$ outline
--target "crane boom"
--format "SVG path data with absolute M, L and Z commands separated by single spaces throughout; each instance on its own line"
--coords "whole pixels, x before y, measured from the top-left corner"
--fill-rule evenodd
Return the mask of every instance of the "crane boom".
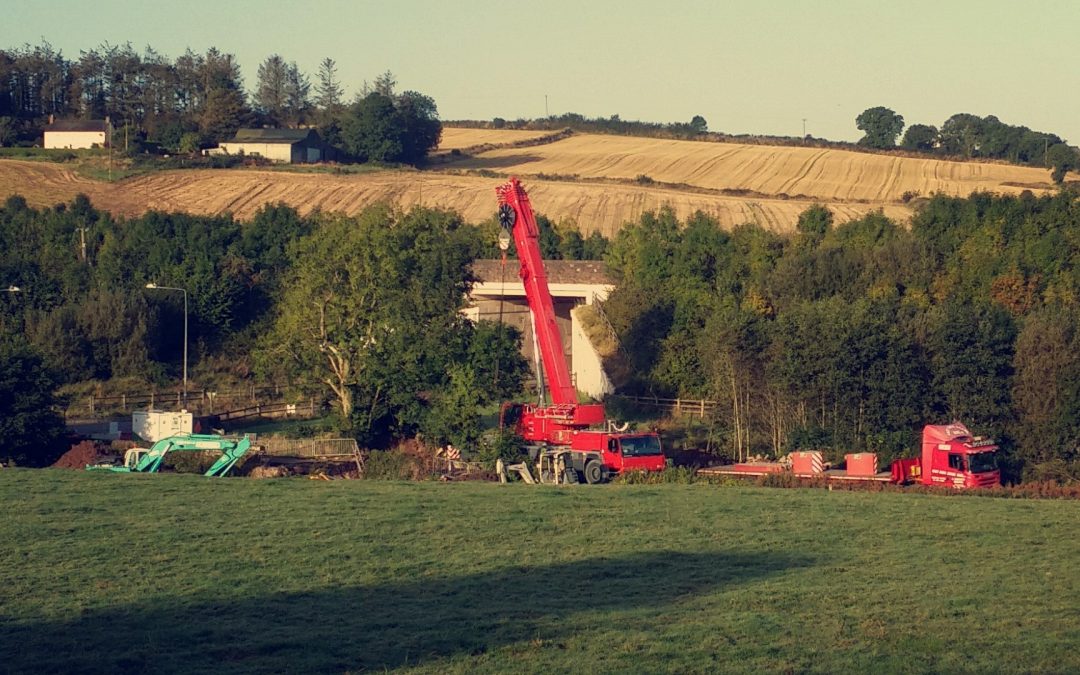
M 541 354 L 544 373 L 547 377 L 552 403 L 556 405 L 573 405 L 577 403 L 576 389 L 573 383 L 565 356 L 564 348 L 557 323 L 539 243 L 539 232 L 527 193 L 515 177 L 496 189 L 500 206 L 500 224 L 512 232 L 520 263 L 519 275 L 523 282 L 529 307 L 532 314 L 535 333 Z
M 550 387 L 552 404 L 545 404 L 541 395 L 539 404 L 504 404 L 500 416 L 500 426 L 511 424 L 530 448 L 541 480 L 554 473 L 558 482 L 562 476 L 567 481 L 601 482 L 609 476 L 628 470 L 659 471 L 666 463 L 657 433 L 613 433 L 602 403 L 578 403 L 555 314 L 539 243 L 539 231 L 528 196 L 518 180 L 512 177 L 507 183 L 496 188 L 499 204 L 499 220 L 504 232 L 499 241 L 504 243 L 512 234 L 520 263 L 520 274 L 533 320 L 534 332 Z M 544 373 L 538 373 L 538 378 L 542 383 Z M 608 429 L 596 429 L 602 424 Z

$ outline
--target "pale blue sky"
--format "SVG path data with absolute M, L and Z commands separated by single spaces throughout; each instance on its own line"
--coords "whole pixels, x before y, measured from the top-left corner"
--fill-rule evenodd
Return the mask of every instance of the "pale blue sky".
M 319 0 L 286 3 L 245 0 L 128 1 L 6 0 L 0 46 L 11 47 L 46 39 L 70 58 L 103 42 L 131 42 L 139 51 L 148 44 L 173 59 L 188 47 L 201 52 L 213 45 L 238 57 L 250 90 L 259 63 L 275 51 L 313 77 L 323 56 L 335 59 L 348 94 L 389 68 L 397 77 L 400 89 L 413 89 L 434 97 L 443 120 L 540 117 L 548 111 L 661 122 L 686 121 L 701 113 L 716 132 L 800 135 L 804 117 L 809 134 L 839 140 L 857 140 L 854 117 L 868 106 L 886 105 L 904 116 L 906 122 L 940 125 L 952 113 L 994 114 L 1004 121 L 1058 134 L 1080 144 L 1080 0 L 915 0 L 721 1 L 556 0 L 548 2 L 401 0 L 394 2 Z

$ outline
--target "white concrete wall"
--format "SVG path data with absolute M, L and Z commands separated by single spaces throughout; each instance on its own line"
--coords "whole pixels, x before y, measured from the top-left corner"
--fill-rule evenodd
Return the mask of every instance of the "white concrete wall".
M 571 283 L 553 283 L 549 282 L 549 291 L 553 298 L 567 297 L 572 298 L 581 298 L 587 304 L 592 304 L 594 298 L 604 301 L 615 287 L 607 284 Z M 512 272 L 507 274 L 507 279 L 504 283 L 500 281 L 487 281 L 474 284 L 472 290 L 471 295 L 475 297 L 479 296 L 496 297 L 525 297 L 524 283 L 516 276 L 516 267 Z
M 61 131 L 44 131 L 44 149 L 88 149 L 96 145 L 104 148 L 106 135 L 105 131 L 97 132 L 91 131 L 83 132 Z
M 575 311 L 570 310 L 570 339 L 563 333 L 564 349 L 568 347 L 571 372 L 577 389 L 597 399 L 614 391 L 614 387 L 604 371 L 600 357 L 578 321 Z M 523 283 L 515 275 L 504 283 L 497 281 L 474 284 L 471 294 L 472 301 L 496 299 L 501 296 L 507 298 L 505 322 L 517 326 L 523 334 L 523 349 L 527 358 L 531 358 L 531 324 L 517 321 L 529 311 L 524 302 L 525 292 Z M 560 299 L 572 298 L 586 304 L 592 304 L 594 299 L 605 300 L 614 287 L 607 284 L 565 284 L 549 283 L 549 289 L 553 298 Z M 465 315 L 474 322 L 482 318 L 496 321 L 495 316 L 482 312 L 477 305 L 465 310 Z M 518 302 L 510 303 L 515 297 Z
M 238 154 L 242 151 L 245 155 L 258 155 L 267 159 L 291 164 L 291 144 L 283 143 L 228 142 L 219 144 L 228 154 Z
M 575 379 L 576 389 L 596 399 L 601 399 L 604 395 L 614 392 L 614 386 L 604 371 L 601 358 L 586 334 L 578 318 L 578 310 L 571 311 L 572 323 L 572 369 Z

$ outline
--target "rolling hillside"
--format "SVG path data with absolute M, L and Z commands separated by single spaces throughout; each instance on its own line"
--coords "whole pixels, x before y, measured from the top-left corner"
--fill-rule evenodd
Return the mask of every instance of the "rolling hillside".
M 936 192 L 963 196 L 977 189 L 1012 194 L 1027 188 L 1039 193 L 1050 189 L 1046 170 L 1006 165 L 890 156 L 829 149 L 700 142 L 599 135 L 575 135 L 547 144 L 514 148 L 510 144 L 545 136 L 546 132 L 446 128 L 441 149 L 492 147 L 469 158 L 437 165 L 428 171 L 385 171 L 350 175 L 241 169 L 164 171 L 113 183 L 85 179 L 63 165 L 19 160 L 0 160 L 0 198 L 19 192 L 33 205 L 46 206 L 85 192 L 98 206 L 122 215 L 134 215 L 149 209 L 185 211 L 202 214 L 229 212 L 243 219 L 251 216 L 262 204 L 284 202 L 306 212 L 316 209 L 354 213 L 379 200 L 391 200 L 407 208 L 417 203 L 455 209 L 471 222 L 486 219 L 495 213 L 494 187 L 508 174 L 524 178 L 536 209 L 558 221 L 572 220 L 585 232 L 597 230 L 609 236 L 645 211 L 669 204 L 682 217 L 699 210 L 712 214 L 726 227 L 750 221 L 780 232 L 793 228 L 799 213 L 815 202 L 825 203 L 842 221 L 879 209 L 892 218 L 906 220 L 912 212 L 903 196 Z
M 526 148 L 491 150 L 458 165 L 463 168 L 492 169 L 521 175 L 536 174 L 574 175 L 584 178 L 635 179 L 643 175 L 657 182 L 717 190 L 742 191 L 780 197 L 807 198 L 827 201 L 887 203 L 900 201 L 905 193 L 931 194 L 935 192 L 963 196 L 977 190 L 1016 193 L 1024 189 L 1049 189 L 1047 170 L 1003 164 L 948 161 L 928 158 L 914 158 L 831 149 L 685 141 L 601 135 L 577 135 L 551 144 Z

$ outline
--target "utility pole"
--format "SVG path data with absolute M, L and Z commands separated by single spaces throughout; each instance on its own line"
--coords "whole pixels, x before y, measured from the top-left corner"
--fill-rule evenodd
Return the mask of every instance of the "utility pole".
M 544 94 L 545 104 L 545 119 L 549 117 L 548 106 L 548 94 Z
M 807 118 L 802 118 L 802 137 L 804 142 L 805 142 L 806 136 L 806 126 Z

